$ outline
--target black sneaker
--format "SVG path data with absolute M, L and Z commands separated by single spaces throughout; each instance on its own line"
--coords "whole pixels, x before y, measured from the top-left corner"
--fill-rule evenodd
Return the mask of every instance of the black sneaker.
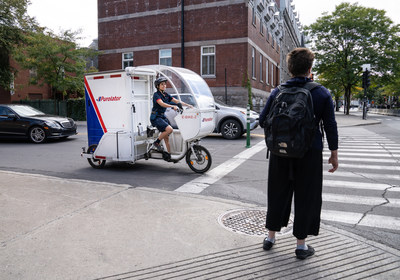
M 315 251 L 314 248 L 309 245 L 307 250 L 297 249 L 295 251 L 296 257 L 299 259 L 303 260 L 310 256 L 314 255 Z
M 163 150 L 162 145 L 161 147 L 160 143 L 158 143 L 154 142 L 153 144 L 153 148 L 159 152 L 162 152 Z
M 274 243 L 266 239 L 268 238 L 266 237 L 263 242 L 263 249 L 267 251 L 271 249 L 273 247 Z

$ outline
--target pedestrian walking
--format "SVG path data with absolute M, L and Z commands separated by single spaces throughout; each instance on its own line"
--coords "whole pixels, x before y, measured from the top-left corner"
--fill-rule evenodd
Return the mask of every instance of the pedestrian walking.
M 308 48 L 295 48 L 287 57 L 288 69 L 292 76 L 290 80 L 273 90 L 260 116 L 260 125 L 265 129 L 271 125 L 271 119 L 276 106 L 274 101 L 280 99 L 283 92 L 306 91 L 311 92 L 310 104 L 304 108 L 312 111 L 315 125 L 312 129 L 311 140 L 303 155 L 291 157 L 290 142 L 275 141 L 278 147 L 275 151 L 267 144 L 271 151 L 269 161 L 268 179 L 266 228 L 268 229 L 268 235 L 263 242 L 263 250 L 270 250 L 275 244 L 275 234 L 288 225 L 293 197 L 294 197 L 294 217 L 293 234 L 297 239 L 297 246 L 294 253 L 298 259 L 305 259 L 315 253 L 314 248 L 305 242 L 308 235 L 319 235 L 320 217 L 322 204 L 323 160 L 322 152 L 323 148 L 323 132 L 324 130 L 331 154 L 328 162 L 333 166 L 328 172 L 335 172 L 338 167 L 338 134 L 334 111 L 333 101 L 330 92 L 324 87 L 311 81 L 310 77 L 312 65 L 314 60 L 314 55 Z M 266 141 L 272 138 L 278 129 L 274 128 L 266 132 Z M 288 133 L 296 132 L 292 127 L 296 122 L 292 121 L 286 124 Z M 304 135 L 297 133 L 295 144 L 306 140 Z M 283 102 L 279 111 L 285 110 L 288 102 Z M 322 126 L 317 125 L 322 121 Z

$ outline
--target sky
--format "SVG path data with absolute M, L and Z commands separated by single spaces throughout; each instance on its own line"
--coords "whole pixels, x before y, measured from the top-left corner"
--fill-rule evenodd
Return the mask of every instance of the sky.
M 82 31 L 80 35 L 83 39 L 78 42 L 80 46 L 84 47 L 89 46 L 93 39 L 97 39 L 97 0 L 31 0 L 31 4 L 28 8 L 28 14 L 36 19 L 40 25 L 48 28 L 58 34 L 63 30 Z M 292 0 L 295 8 L 299 15 L 301 24 L 304 26 L 312 23 L 325 12 L 330 13 L 335 10 L 335 6 L 343 2 L 348 2 L 353 3 L 357 2 L 363 6 L 386 10 L 387 12 L 386 16 L 392 19 L 395 23 L 400 24 L 400 9 L 399 0 L 331 0 Z M 153 1 L 164 1 L 162 0 L 150 0 Z

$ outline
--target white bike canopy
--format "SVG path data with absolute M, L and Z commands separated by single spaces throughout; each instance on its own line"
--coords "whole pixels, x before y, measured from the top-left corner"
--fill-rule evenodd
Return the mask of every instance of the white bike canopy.
M 171 95 L 177 99 L 201 109 L 206 109 L 215 108 L 214 99 L 212 94 L 207 84 L 204 79 L 194 72 L 188 69 L 177 67 L 158 65 L 145 65 L 147 66 L 129 67 L 124 70 L 128 73 L 132 74 L 143 71 L 154 71 L 157 77 L 164 76 L 168 81 L 167 85 L 168 87 L 166 91 Z

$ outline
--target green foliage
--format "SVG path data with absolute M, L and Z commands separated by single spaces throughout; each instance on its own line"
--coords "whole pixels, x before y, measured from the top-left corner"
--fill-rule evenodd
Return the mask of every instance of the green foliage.
M 65 31 L 60 35 L 56 35 L 49 31 L 43 29 L 26 34 L 25 38 L 26 44 L 15 51 L 14 58 L 24 69 L 33 69 L 37 74 L 31 79 L 30 83 L 39 85 L 48 84 L 51 88 L 53 92 L 64 96 L 68 93 L 77 93 L 83 97 L 84 89 L 83 78 L 85 67 L 85 57 L 92 54 L 94 50 L 77 48 L 76 40 L 78 34 L 70 31 Z
M 85 100 L 84 98 L 81 98 L 77 99 L 69 99 L 67 102 L 67 115 L 74 119 L 75 120 L 83 121 L 86 120 L 86 113 L 85 104 Z
M 30 2 L 29 0 L 1 0 L 0 3 L 0 87 L 8 89 L 12 80 L 15 69 L 12 69 L 9 63 L 9 57 L 15 47 L 23 43 L 23 32 L 30 29 L 33 25 L 33 20 L 27 16 L 27 7 Z
M 330 15 L 325 14 L 321 17 L 313 24 L 307 27 L 307 31 L 312 40 L 313 46 L 313 50 L 316 55 L 316 63 L 314 69 L 317 73 L 322 74 L 329 83 L 339 85 L 345 94 L 345 99 L 349 110 L 351 94 L 355 87 L 361 84 L 363 64 L 371 64 L 372 70 L 371 82 L 375 84 L 383 84 L 391 82 L 393 78 L 393 69 L 397 69 L 399 62 L 400 43 L 399 36 L 400 29 L 399 25 L 394 25 L 392 20 L 385 16 L 385 11 L 376 9 L 363 7 L 356 4 L 342 3 L 336 7 L 336 10 Z

